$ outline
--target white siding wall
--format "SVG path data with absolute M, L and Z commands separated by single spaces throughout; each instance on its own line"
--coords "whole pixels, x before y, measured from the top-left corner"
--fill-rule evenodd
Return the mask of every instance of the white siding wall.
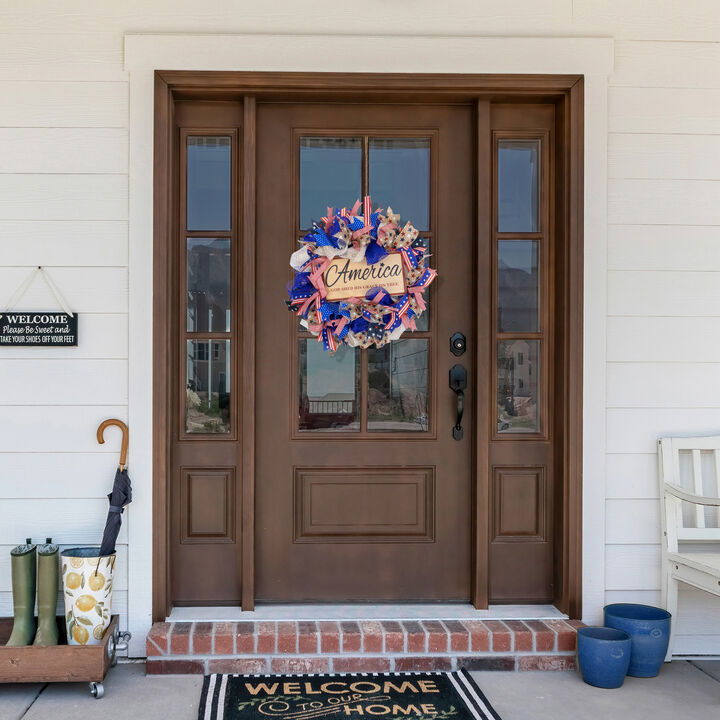
M 654 456 L 656 438 L 665 433 L 720 432 L 720 43 L 720 11 L 715 0 L 524 0 L 518 3 L 419 0 L 404 8 L 402 21 L 381 26 L 389 11 L 385 0 L 366 0 L 360 13 L 354 1 L 318 0 L 308 12 L 306 3 L 228 3 L 221 0 L 133 0 L 88 4 L 80 0 L 7 0 L 0 8 L 0 306 L 34 264 L 44 264 L 81 317 L 81 347 L 0 351 L 0 615 L 11 611 L 6 550 L 29 534 L 39 540 L 50 534 L 64 544 L 87 543 L 99 538 L 118 445 L 112 428 L 105 446 L 95 444 L 95 426 L 108 416 L 127 417 L 127 267 L 128 78 L 122 63 L 123 32 L 320 33 L 328 17 L 360 34 L 600 36 L 616 38 L 615 72 L 608 90 L 608 210 L 606 600 L 658 601 L 659 591 L 659 525 Z M 720 601 L 696 592 L 682 593 L 678 651 L 720 653 Z M 126 546 L 121 546 L 116 604 L 124 614 L 128 604 Z M 26 308 L 52 307 L 45 288 L 38 282 L 22 305 Z

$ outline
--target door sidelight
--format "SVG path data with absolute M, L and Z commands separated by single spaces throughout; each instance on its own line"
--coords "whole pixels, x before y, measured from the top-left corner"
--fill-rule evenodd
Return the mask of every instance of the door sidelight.
M 450 369 L 449 378 L 449 387 L 456 393 L 457 399 L 457 415 L 456 422 L 453 428 L 453 438 L 458 441 L 462 439 L 463 435 L 462 419 L 464 411 L 464 391 L 467 387 L 467 371 L 462 365 L 456 364 Z

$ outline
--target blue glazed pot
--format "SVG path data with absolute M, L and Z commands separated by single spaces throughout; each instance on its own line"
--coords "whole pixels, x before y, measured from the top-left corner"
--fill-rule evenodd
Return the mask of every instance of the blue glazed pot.
M 628 674 L 635 677 L 654 677 L 658 675 L 667 652 L 670 634 L 671 615 L 664 609 L 640 604 L 619 603 L 609 605 L 604 608 L 605 625 L 610 628 L 614 628 L 625 631 L 630 635 L 632 643 L 632 652 Z
M 621 687 L 624 681 L 630 661 L 631 651 L 631 641 L 629 636 L 625 631 L 604 627 L 584 627 L 577 630 L 577 652 L 578 664 L 583 680 L 588 684 L 596 687 L 612 689 Z

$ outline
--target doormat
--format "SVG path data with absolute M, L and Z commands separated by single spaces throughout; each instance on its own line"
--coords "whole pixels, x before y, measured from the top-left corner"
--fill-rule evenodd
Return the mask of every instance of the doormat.
M 457 672 L 415 673 L 365 673 L 322 675 L 294 675 L 262 676 L 215 674 L 205 677 L 197 720 L 373 720 L 380 718 L 399 720 L 501 720 L 467 670 Z

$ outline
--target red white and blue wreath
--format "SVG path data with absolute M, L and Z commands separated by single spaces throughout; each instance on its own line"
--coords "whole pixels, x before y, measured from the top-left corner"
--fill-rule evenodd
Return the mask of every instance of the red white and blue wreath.
M 358 199 L 351 211 L 329 208 L 321 223 L 314 222 L 312 228 L 301 241 L 301 248 L 292 254 L 290 264 L 296 274 L 293 283 L 288 285 L 290 299 L 286 301 L 288 308 L 302 318 L 301 323 L 322 342 L 324 350 L 334 352 L 342 342 L 352 347 L 380 347 L 398 338 L 407 330 L 416 330 L 416 319 L 427 309 L 422 295 L 438 274 L 426 265 L 427 249 L 418 231 L 408 221 L 401 229 L 399 216 L 390 207 L 373 211 L 370 197 L 365 197 L 362 206 L 363 214 L 358 214 L 362 204 Z

